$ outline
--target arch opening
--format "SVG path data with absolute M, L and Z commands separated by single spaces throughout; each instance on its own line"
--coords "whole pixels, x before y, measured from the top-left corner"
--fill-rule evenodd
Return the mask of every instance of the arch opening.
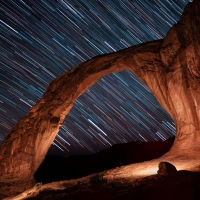
M 171 117 L 160 105 L 147 86 L 134 74 L 128 70 L 124 70 L 124 71 L 103 76 L 99 81 L 92 86 L 83 94 L 79 98 L 75 100 L 74 105 L 66 117 L 64 123 L 49 150 L 48 155 L 75 155 L 92 154 L 116 144 L 137 141 L 147 142 L 160 140 L 164 141 L 173 136 L 175 136 L 175 125 Z

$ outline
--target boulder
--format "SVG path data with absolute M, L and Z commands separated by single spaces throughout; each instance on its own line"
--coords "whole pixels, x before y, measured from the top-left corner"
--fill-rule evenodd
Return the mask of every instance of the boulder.
M 175 166 L 172 164 L 168 162 L 160 162 L 158 166 L 159 168 L 160 169 L 156 172 L 160 175 L 163 176 L 167 176 L 176 174 L 177 170 Z

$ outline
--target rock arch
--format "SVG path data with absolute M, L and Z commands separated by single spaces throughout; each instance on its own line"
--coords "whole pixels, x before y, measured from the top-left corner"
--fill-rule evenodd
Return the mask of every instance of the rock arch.
M 6 135 L 5 139 L 0 148 L 0 172 L 1 182 L 7 183 L 14 182 L 30 182 L 33 178 L 34 173 L 45 157 L 47 152 L 62 124 L 66 115 L 72 107 L 74 101 L 92 85 L 98 81 L 103 76 L 112 72 L 118 72 L 124 70 L 131 70 L 149 87 L 160 103 L 174 119 L 177 131 L 177 136 L 174 144 L 168 155 L 174 156 L 191 153 L 200 153 L 200 51 L 200 1 L 196 0 L 188 4 L 180 21 L 168 33 L 165 39 L 146 43 L 139 45 L 114 53 L 96 57 L 79 65 L 63 75 L 51 82 L 47 90 L 42 98 L 31 110 L 27 116 L 15 124 L 11 131 Z

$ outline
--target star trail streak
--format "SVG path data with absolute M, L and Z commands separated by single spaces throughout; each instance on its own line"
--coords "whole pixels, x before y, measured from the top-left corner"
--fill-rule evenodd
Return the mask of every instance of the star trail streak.
M 164 38 L 168 30 L 179 20 L 184 8 L 190 1 L 184 0 L 86 0 L 1 0 L 0 39 L 1 43 L 0 88 L 0 142 L 2 142 L 5 135 L 19 119 L 27 115 L 29 111 L 43 95 L 49 83 L 55 78 L 79 64 L 95 56 L 113 52 L 141 43 Z M 146 86 L 130 71 L 123 71 L 119 73 L 113 73 L 103 77 L 75 102 L 74 106 L 66 118 L 65 122 L 50 149 L 50 154 L 91 154 L 117 143 L 122 143 L 138 140 L 142 141 L 165 140 L 175 134 L 175 126 L 172 119 L 160 106 L 155 98 Z

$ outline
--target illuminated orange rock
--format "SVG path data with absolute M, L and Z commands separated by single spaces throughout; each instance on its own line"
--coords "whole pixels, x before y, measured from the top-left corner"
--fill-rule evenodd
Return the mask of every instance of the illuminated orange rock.
M 181 19 L 175 26 L 171 28 L 164 40 L 154 41 L 131 47 L 127 49 L 111 54 L 96 57 L 79 65 L 63 75 L 51 82 L 47 90 L 41 100 L 34 106 L 26 117 L 17 122 L 8 134 L 0 148 L 0 182 L 9 183 L 30 183 L 33 179 L 33 175 L 36 170 L 44 159 L 49 148 L 63 123 L 65 117 L 72 107 L 75 100 L 103 76 L 110 73 L 125 70 L 131 70 L 149 87 L 160 103 L 174 119 L 176 125 L 177 135 L 174 145 L 168 155 L 175 157 L 181 155 L 200 155 L 200 0 L 195 0 L 187 6 Z

